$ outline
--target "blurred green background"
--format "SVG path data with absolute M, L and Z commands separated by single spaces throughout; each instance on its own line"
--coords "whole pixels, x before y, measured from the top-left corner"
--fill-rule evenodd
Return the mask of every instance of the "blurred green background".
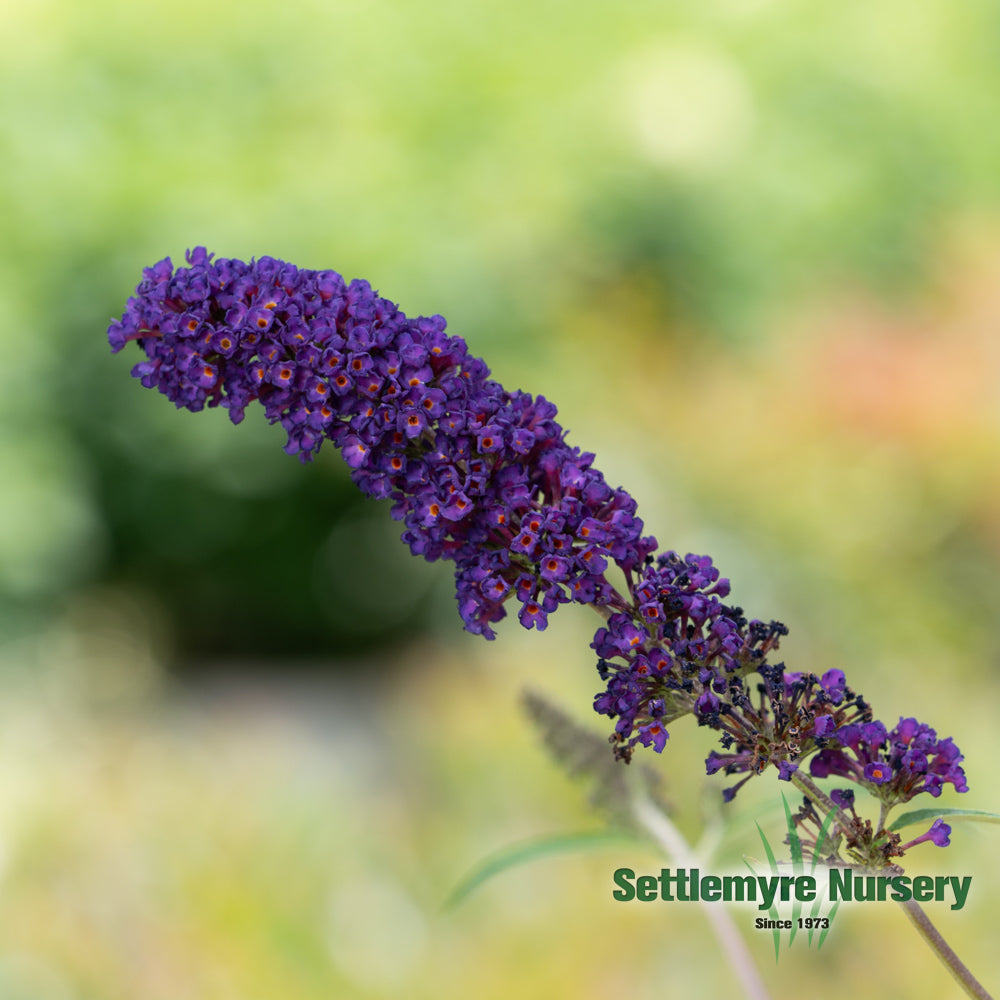
M 682 907 L 612 904 L 611 871 L 660 867 L 656 852 L 631 849 L 543 861 L 496 879 L 453 914 L 439 912 L 446 893 L 488 852 L 525 837 L 602 826 L 579 791 L 549 762 L 517 706 L 525 683 L 544 690 L 596 731 L 591 614 L 565 608 L 542 636 L 508 622 L 492 645 L 461 632 L 448 568 L 411 559 L 384 507 L 360 499 L 333 452 L 306 468 L 283 455 L 281 429 L 178 411 L 127 376 L 134 358 L 109 354 L 104 332 L 149 263 L 202 243 L 221 256 L 270 255 L 367 279 L 410 314 L 441 312 L 503 383 L 553 398 L 574 443 L 595 451 L 608 479 L 629 489 L 662 546 L 713 554 L 749 614 L 788 623 L 785 659 L 795 669 L 843 668 L 886 720 L 913 714 L 958 739 L 973 792 L 941 803 L 1000 809 L 994 774 L 1000 593 L 1000 129 L 1000 8 L 988 0 L 813 4 L 783 0 L 648 3 L 349 0 L 159 5 L 13 0 L 0 7 L 0 307 L 0 996 L 7 1000 L 411 998 L 714 995 L 733 990 L 701 918 Z M 894 906 L 843 908 L 821 954 L 797 946 L 777 964 L 750 911 L 734 913 L 775 994 L 941 996 L 949 980 Z M 946 852 L 923 845 L 910 866 L 975 877 L 967 909 L 932 908 L 932 917 L 987 986 L 1000 987 L 991 923 L 999 915 L 995 833 L 960 826 Z M 680 724 L 659 764 L 682 830 L 695 841 L 719 818 L 719 784 L 702 776 L 710 735 Z M 779 792 L 769 774 L 738 797 L 719 866 L 759 850 L 754 817 L 780 838 Z

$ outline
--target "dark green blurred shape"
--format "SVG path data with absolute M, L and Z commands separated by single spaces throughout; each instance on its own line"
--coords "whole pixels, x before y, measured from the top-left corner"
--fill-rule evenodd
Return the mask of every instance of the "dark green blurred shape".
M 320 657 L 418 634 L 436 601 L 449 602 L 448 569 L 411 562 L 385 512 L 363 503 L 332 456 L 305 470 L 281 454 L 280 434 L 259 426 L 223 427 L 223 414 L 178 414 L 126 377 L 133 359 L 108 355 L 103 333 L 148 263 L 201 242 L 223 256 L 271 255 L 367 278 L 411 314 L 442 312 L 504 381 L 559 399 L 560 370 L 548 368 L 551 336 L 574 312 L 617 294 L 647 297 L 646 326 L 630 334 L 675 351 L 713 342 L 721 352 L 763 343 L 775 315 L 823 290 L 847 285 L 904 298 L 918 294 L 948 219 L 996 210 L 1000 135 L 994 127 L 1000 17 L 991 3 L 843 4 L 821 11 L 769 2 L 634 4 L 401 3 L 174 4 L 165 18 L 104 0 L 80 8 L 57 1 L 14 5 L 2 14 L 9 50 L 0 71 L 0 193 L 4 384 L 0 404 L 0 632 L 7 636 L 40 628 L 82 589 L 115 584 L 152 594 L 168 611 L 179 662 L 245 655 Z

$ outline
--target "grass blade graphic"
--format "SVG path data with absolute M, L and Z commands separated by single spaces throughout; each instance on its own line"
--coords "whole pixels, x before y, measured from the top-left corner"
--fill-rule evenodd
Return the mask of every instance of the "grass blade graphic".
M 816 845 L 813 855 L 810 872 L 814 877 L 819 862 L 819 858 L 826 842 L 831 825 L 839 810 L 835 808 L 830 810 L 824 820 L 817 837 Z M 817 897 L 810 913 L 811 918 L 818 918 L 822 904 L 821 894 L 817 893 Z M 808 931 L 808 943 L 811 948 L 815 927 L 810 927 Z M 837 907 L 834 907 L 834 911 L 830 913 L 828 919 L 832 922 L 833 913 Z M 822 947 L 822 937 L 816 947 Z M 823 937 L 825 938 L 825 931 Z
M 766 856 L 771 867 L 771 872 L 773 876 L 777 876 L 779 872 L 775 856 L 767 839 L 758 823 L 755 822 L 760 837 L 763 844 Z M 772 930 L 775 948 L 775 960 L 778 961 L 780 946 L 780 929 L 776 927 Z M 768 912 L 772 920 L 777 922 L 778 918 L 777 909 L 773 902 Z M 755 871 L 745 858 L 744 860 L 750 870 Z
M 801 841 L 795 826 L 795 822 L 786 798 L 783 793 L 781 795 L 785 813 L 792 863 L 793 876 L 797 877 L 803 873 L 803 855 Z M 792 927 L 789 933 L 789 946 L 793 942 L 798 928 L 798 922 L 801 915 L 802 906 L 797 893 L 793 904 Z
M 831 910 L 828 916 L 828 922 L 820 934 L 817 945 L 817 950 L 821 949 L 830 929 L 832 926 L 835 915 L 840 906 L 841 900 L 838 900 Z

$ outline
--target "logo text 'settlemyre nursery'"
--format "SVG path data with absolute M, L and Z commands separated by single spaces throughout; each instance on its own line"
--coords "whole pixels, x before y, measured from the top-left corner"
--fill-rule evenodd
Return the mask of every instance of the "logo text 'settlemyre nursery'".
M 697 868 L 661 868 L 658 874 L 637 874 L 632 868 L 622 867 L 613 873 L 613 899 L 623 902 L 754 902 L 760 910 L 767 910 L 779 902 L 813 902 L 824 899 L 829 902 L 949 901 L 951 909 L 960 910 L 965 906 L 972 884 L 972 876 L 888 875 L 859 874 L 851 869 L 835 867 L 820 869 L 819 874 L 775 875 L 704 874 Z
M 746 855 L 743 860 L 752 874 L 705 873 L 698 867 L 661 868 L 659 873 L 638 874 L 628 866 L 614 870 L 612 898 L 620 902 L 678 902 L 750 904 L 769 915 L 754 918 L 753 929 L 772 931 L 776 960 L 779 954 L 781 931 L 787 931 L 789 946 L 800 929 L 806 931 L 810 947 L 818 931 L 817 947 L 822 947 L 841 903 L 890 901 L 909 906 L 923 902 L 948 902 L 954 911 L 964 908 L 972 887 L 972 876 L 940 875 L 907 875 L 897 866 L 879 871 L 846 865 L 818 863 L 829 843 L 827 836 L 835 811 L 831 812 L 810 852 L 809 868 L 788 802 L 784 800 L 792 864 L 779 864 L 763 830 L 758 830 L 771 871 L 764 874 L 757 872 Z M 946 839 L 946 828 L 938 818 L 924 837 Z
M 819 859 L 830 849 L 829 832 L 836 810 L 831 811 L 810 851 L 804 851 L 788 801 L 783 797 L 792 864 L 778 864 L 775 853 L 759 824 L 758 830 L 771 871 L 760 874 L 745 855 L 744 861 L 751 874 L 706 873 L 699 867 L 662 867 L 659 872 L 638 874 L 632 867 L 618 867 L 613 874 L 612 898 L 618 902 L 721 903 L 754 905 L 768 915 L 754 918 L 753 929 L 772 931 L 776 960 L 779 956 L 781 932 L 787 931 L 790 946 L 799 930 L 805 931 L 810 947 L 817 931 L 817 947 L 822 947 L 841 903 L 894 901 L 905 906 L 926 902 L 948 902 L 952 910 L 962 910 L 972 889 L 972 876 L 942 875 L 906 875 L 898 865 L 879 871 L 839 864 L 821 864 Z M 950 829 L 937 818 L 925 839 L 946 839 Z

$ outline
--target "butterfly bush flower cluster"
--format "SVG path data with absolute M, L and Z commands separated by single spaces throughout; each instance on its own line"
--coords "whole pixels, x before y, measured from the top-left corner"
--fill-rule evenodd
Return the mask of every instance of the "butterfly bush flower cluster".
M 108 335 L 115 350 L 136 339 L 148 355 L 131 372 L 147 387 L 156 387 L 179 407 L 225 406 L 236 423 L 254 400 L 287 432 L 286 452 L 310 461 L 327 439 L 340 449 L 356 484 L 367 494 L 392 501 L 392 516 L 404 523 L 403 537 L 415 555 L 455 562 L 459 611 L 467 629 L 493 639 L 492 624 L 504 617 L 508 600 L 518 604 L 521 624 L 544 630 L 549 615 L 567 601 L 626 607 L 605 579 L 610 562 L 632 574 L 657 544 L 643 536 L 634 501 L 623 489 L 612 490 L 592 464 L 594 456 L 566 444 L 553 404 L 522 392 L 510 393 L 492 379 L 484 362 L 468 355 L 464 340 L 446 335 L 443 317 L 409 319 L 362 280 L 346 284 L 337 273 L 306 270 L 266 257 L 251 263 L 213 259 L 201 248 L 188 254 L 189 267 L 174 268 L 168 258 L 147 270 L 122 319 L 112 324 Z
M 505 390 L 459 337 L 448 336 L 442 316 L 409 318 L 360 279 L 347 283 L 337 272 L 302 269 L 266 256 L 250 262 L 218 258 L 197 247 L 177 269 L 168 258 L 148 268 L 121 318 L 111 323 L 108 339 L 116 352 L 135 340 L 146 356 L 131 373 L 189 411 L 222 405 L 237 424 L 254 401 L 287 433 L 285 451 L 309 462 L 328 440 L 339 450 L 362 492 L 388 501 L 413 554 L 454 562 L 458 608 L 466 629 L 489 639 L 511 604 L 524 627 L 542 629 L 558 606 L 572 602 L 594 606 L 606 620 L 592 641 L 605 689 L 595 698 L 595 711 L 616 721 L 611 739 L 618 757 L 628 760 L 637 744 L 663 751 L 670 722 L 687 714 L 720 733 L 722 752 L 713 751 L 706 762 L 708 772 L 743 776 L 726 794 L 771 766 L 790 781 L 808 757 L 812 777 L 836 776 L 865 787 L 890 806 L 924 792 L 938 796 L 944 783 L 966 791 L 961 755 L 952 741 L 910 718 L 888 730 L 836 669 L 819 676 L 789 672 L 770 659 L 786 629 L 779 622 L 747 621 L 740 608 L 726 604 L 730 586 L 707 557 L 657 551 L 625 489 L 612 489 L 593 464 L 594 456 L 568 444 L 553 405 L 543 397 Z M 609 581 L 612 567 L 625 579 L 624 593 Z M 937 827 L 924 838 L 939 844 L 948 837 Z

